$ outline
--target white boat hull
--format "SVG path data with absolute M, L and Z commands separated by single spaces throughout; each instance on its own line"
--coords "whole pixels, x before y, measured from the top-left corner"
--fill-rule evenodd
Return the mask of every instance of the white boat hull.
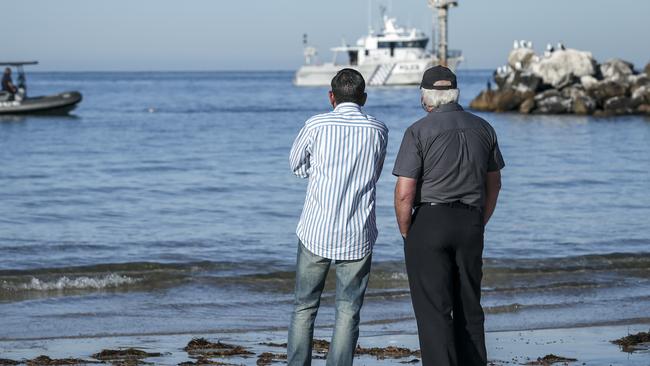
M 343 68 L 351 68 L 360 72 L 366 81 L 368 86 L 387 86 L 416 85 L 420 84 L 424 71 L 438 63 L 428 59 L 405 61 L 398 62 L 394 64 L 372 64 L 349 66 L 351 65 L 336 65 L 331 63 L 319 65 L 306 65 L 301 67 L 296 73 L 293 81 L 296 86 L 329 86 L 333 77 Z M 462 60 L 462 56 L 458 58 L 450 58 L 448 61 L 448 67 L 454 71 Z

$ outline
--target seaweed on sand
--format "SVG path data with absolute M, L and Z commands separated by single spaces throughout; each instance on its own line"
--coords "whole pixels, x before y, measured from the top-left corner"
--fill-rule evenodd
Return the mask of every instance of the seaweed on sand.
M 44 355 L 42 355 L 30 360 L 28 360 L 24 363 L 29 366 L 44 366 L 67 365 L 86 365 L 92 363 L 99 363 L 95 361 L 91 361 L 80 359 L 69 358 L 61 359 L 53 359 Z
M 208 358 L 203 357 L 199 357 L 195 362 L 189 361 L 183 362 L 178 364 L 178 366 L 242 366 L 240 365 L 228 363 L 224 363 L 219 361 L 212 360 Z
M 570 362 L 575 362 L 578 360 L 576 359 L 559 356 L 553 354 L 549 354 L 541 358 L 539 358 L 535 361 L 532 361 L 525 364 L 526 365 L 535 365 L 548 366 L 552 365 L 556 363 L 562 363 L 566 364 Z
M 267 352 L 260 354 L 256 363 L 256 365 L 260 366 L 264 366 L 269 365 L 274 362 L 282 362 L 287 360 L 287 355 L 285 354 L 278 354 Z
M 632 352 L 643 349 L 650 348 L 650 332 L 638 332 L 640 333 L 633 334 L 611 341 L 611 342 L 620 346 L 622 351 L 627 352 Z M 646 347 L 642 346 L 647 343 Z
M 319 339 L 314 339 L 313 342 L 313 350 L 317 352 L 318 353 L 326 353 L 328 352 L 330 343 L 328 341 Z M 260 345 L 269 346 L 267 347 L 287 348 L 287 343 L 283 343 L 263 342 L 265 343 L 260 343 Z
M 160 353 L 151 353 L 141 350 L 133 348 L 131 348 L 116 350 L 106 349 L 91 356 L 98 360 L 111 362 L 115 366 L 128 366 L 144 364 L 146 363 L 141 360 L 151 357 L 159 357 L 163 355 Z
M 394 346 L 382 347 L 364 348 L 358 345 L 355 352 L 356 355 L 370 355 L 375 357 L 380 360 L 386 359 L 388 358 L 392 359 L 396 359 L 410 357 L 420 357 L 420 351 L 416 350 L 414 351 L 407 348 L 397 347 Z
M 194 338 L 182 349 L 191 354 L 197 354 L 203 356 L 216 357 L 239 356 L 247 357 L 254 354 L 243 347 L 238 345 L 233 345 L 219 342 L 211 342 L 203 338 Z

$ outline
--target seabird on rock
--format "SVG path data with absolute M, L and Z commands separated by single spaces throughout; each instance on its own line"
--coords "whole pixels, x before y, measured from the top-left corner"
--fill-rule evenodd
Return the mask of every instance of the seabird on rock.
M 562 50 L 566 50 L 566 48 L 563 43 L 559 42 L 557 45 L 557 49 Z
M 517 49 L 519 48 L 519 44 L 517 40 L 516 39 L 513 43 L 513 49 Z

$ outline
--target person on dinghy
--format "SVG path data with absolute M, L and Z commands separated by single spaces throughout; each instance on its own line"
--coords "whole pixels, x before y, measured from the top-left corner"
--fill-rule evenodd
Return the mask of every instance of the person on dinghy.
M 5 68 L 2 80 L 2 91 L 10 93 L 12 97 L 17 93 L 18 89 L 13 83 L 12 79 L 11 74 L 12 73 L 11 68 L 7 67 L 8 68 Z

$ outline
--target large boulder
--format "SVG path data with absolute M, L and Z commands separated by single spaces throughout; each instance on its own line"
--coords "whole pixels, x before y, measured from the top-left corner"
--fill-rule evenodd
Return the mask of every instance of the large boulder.
M 530 114 L 535 108 L 536 107 L 536 103 L 534 97 L 528 97 L 520 104 L 519 108 L 519 112 L 525 114 Z
M 512 69 L 517 70 L 524 70 L 528 69 L 531 64 L 538 61 L 540 59 L 536 55 L 533 49 L 529 48 L 518 48 L 511 51 L 508 57 L 508 64 Z
M 632 103 L 635 107 L 644 104 L 650 104 L 650 86 L 645 86 L 645 85 L 635 89 L 633 93 L 632 91 L 631 97 Z
M 572 100 L 572 112 L 579 115 L 590 115 L 594 113 L 597 108 L 597 104 L 595 100 L 585 94 L 584 96 L 578 97 Z
M 580 83 L 575 85 L 564 89 L 561 92 L 562 97 L 566 99 L 570 99 L 571 101 L 572 112 L 576 114 L 585 115 L 589 115 L 593 113 L 597 108 L 597 104 L 596 100 L 589 96 L 584 89 Z
M 572 109 L 572 103 L 571 99 L 564 97 L 558 90 L 551 89 L 539 94 L 534 98 L 536 105 L 535 112 L 545 114 L 561 114 L 570 112 Z
M 632 75 L 634 72 L 634 68 L 633 64 L 623 60 L 619 59 L 612 59 L 605 62 L 600 65 L 600 72 L 604 79 L 610 79 L 616 81 L 623 81 L 627 79 L 628 75 Z
M 603 108 L 606 112 L 608 112 L 615 114 L 630 114 L 634 112 L 634 107 L 631 98 L 624 96 L 618 96 L 607 99 L 604 103 Z
M 542 83 L 542 79 L 530 72 L 515 71 L 511 75 L 506 81 L 505 87 L 513 89 L 520 93 L 524 93 L 535 92 L 539 88 Z
M 583 76 L 580 78 L 580 82 L 583 88 L 588 89 L 589 89 L 594 86 L 598 83 L 598 80 L 594 77 L 590 75 L 585 75 L 587 76 Z
M 637 107 L 636 112 L 640 114 L 645 114 L 650 115 L 650 104 L 644 104 Z
M 647 75 L 643 73 L 636 75 L 630 75 L 627 80 L 629 85 L 630 85 L 630 93 L 632 94 L 638 89 L 643 87 L 647 87 L 650 88 L 650 77 Z
M 520 105 L 524 98 L 522 94 L 512 89 L 505 89 L 507 90 L 500 91 L 495 94 L 493 100 L 493 106 L 495 111 L 500 112 L 510 111 L 516 109 Z
M 558 50 L 554 52 L 548 57 L 543 58 L 539 62 L 533 63 L 530 67 L 531 72 L 541 78 L 545 84 L 548 84 L 556 88 L 567 81 L 574 77 L 581 77 L 589 75 L 594 75 L 596 71 L 595 67 L 596 63 L 591 53 L 572 49 Z
M 593 98 L 600 102 L 604 102 L 604 100 L 614 97 L 619 96 L 625 96 L 627 93 L 627 85 L 616 81 L 610 80 L 602 80 L 593 85 L 586 89 L 587 93 Z
M 491 90 L 483 91 L 475 98 L 470 102 L 470 108 L 475 110 L 484 111 L 494 111 L 495 109 L 493 105 L 493 99 L 496 92 Z
M 493 76 L 498 89 L 503 89 L 507 88 L 507 84 L 509 79 L 513 73 L 511 72 L 504 73 L 502 72 L 495 72 Z

